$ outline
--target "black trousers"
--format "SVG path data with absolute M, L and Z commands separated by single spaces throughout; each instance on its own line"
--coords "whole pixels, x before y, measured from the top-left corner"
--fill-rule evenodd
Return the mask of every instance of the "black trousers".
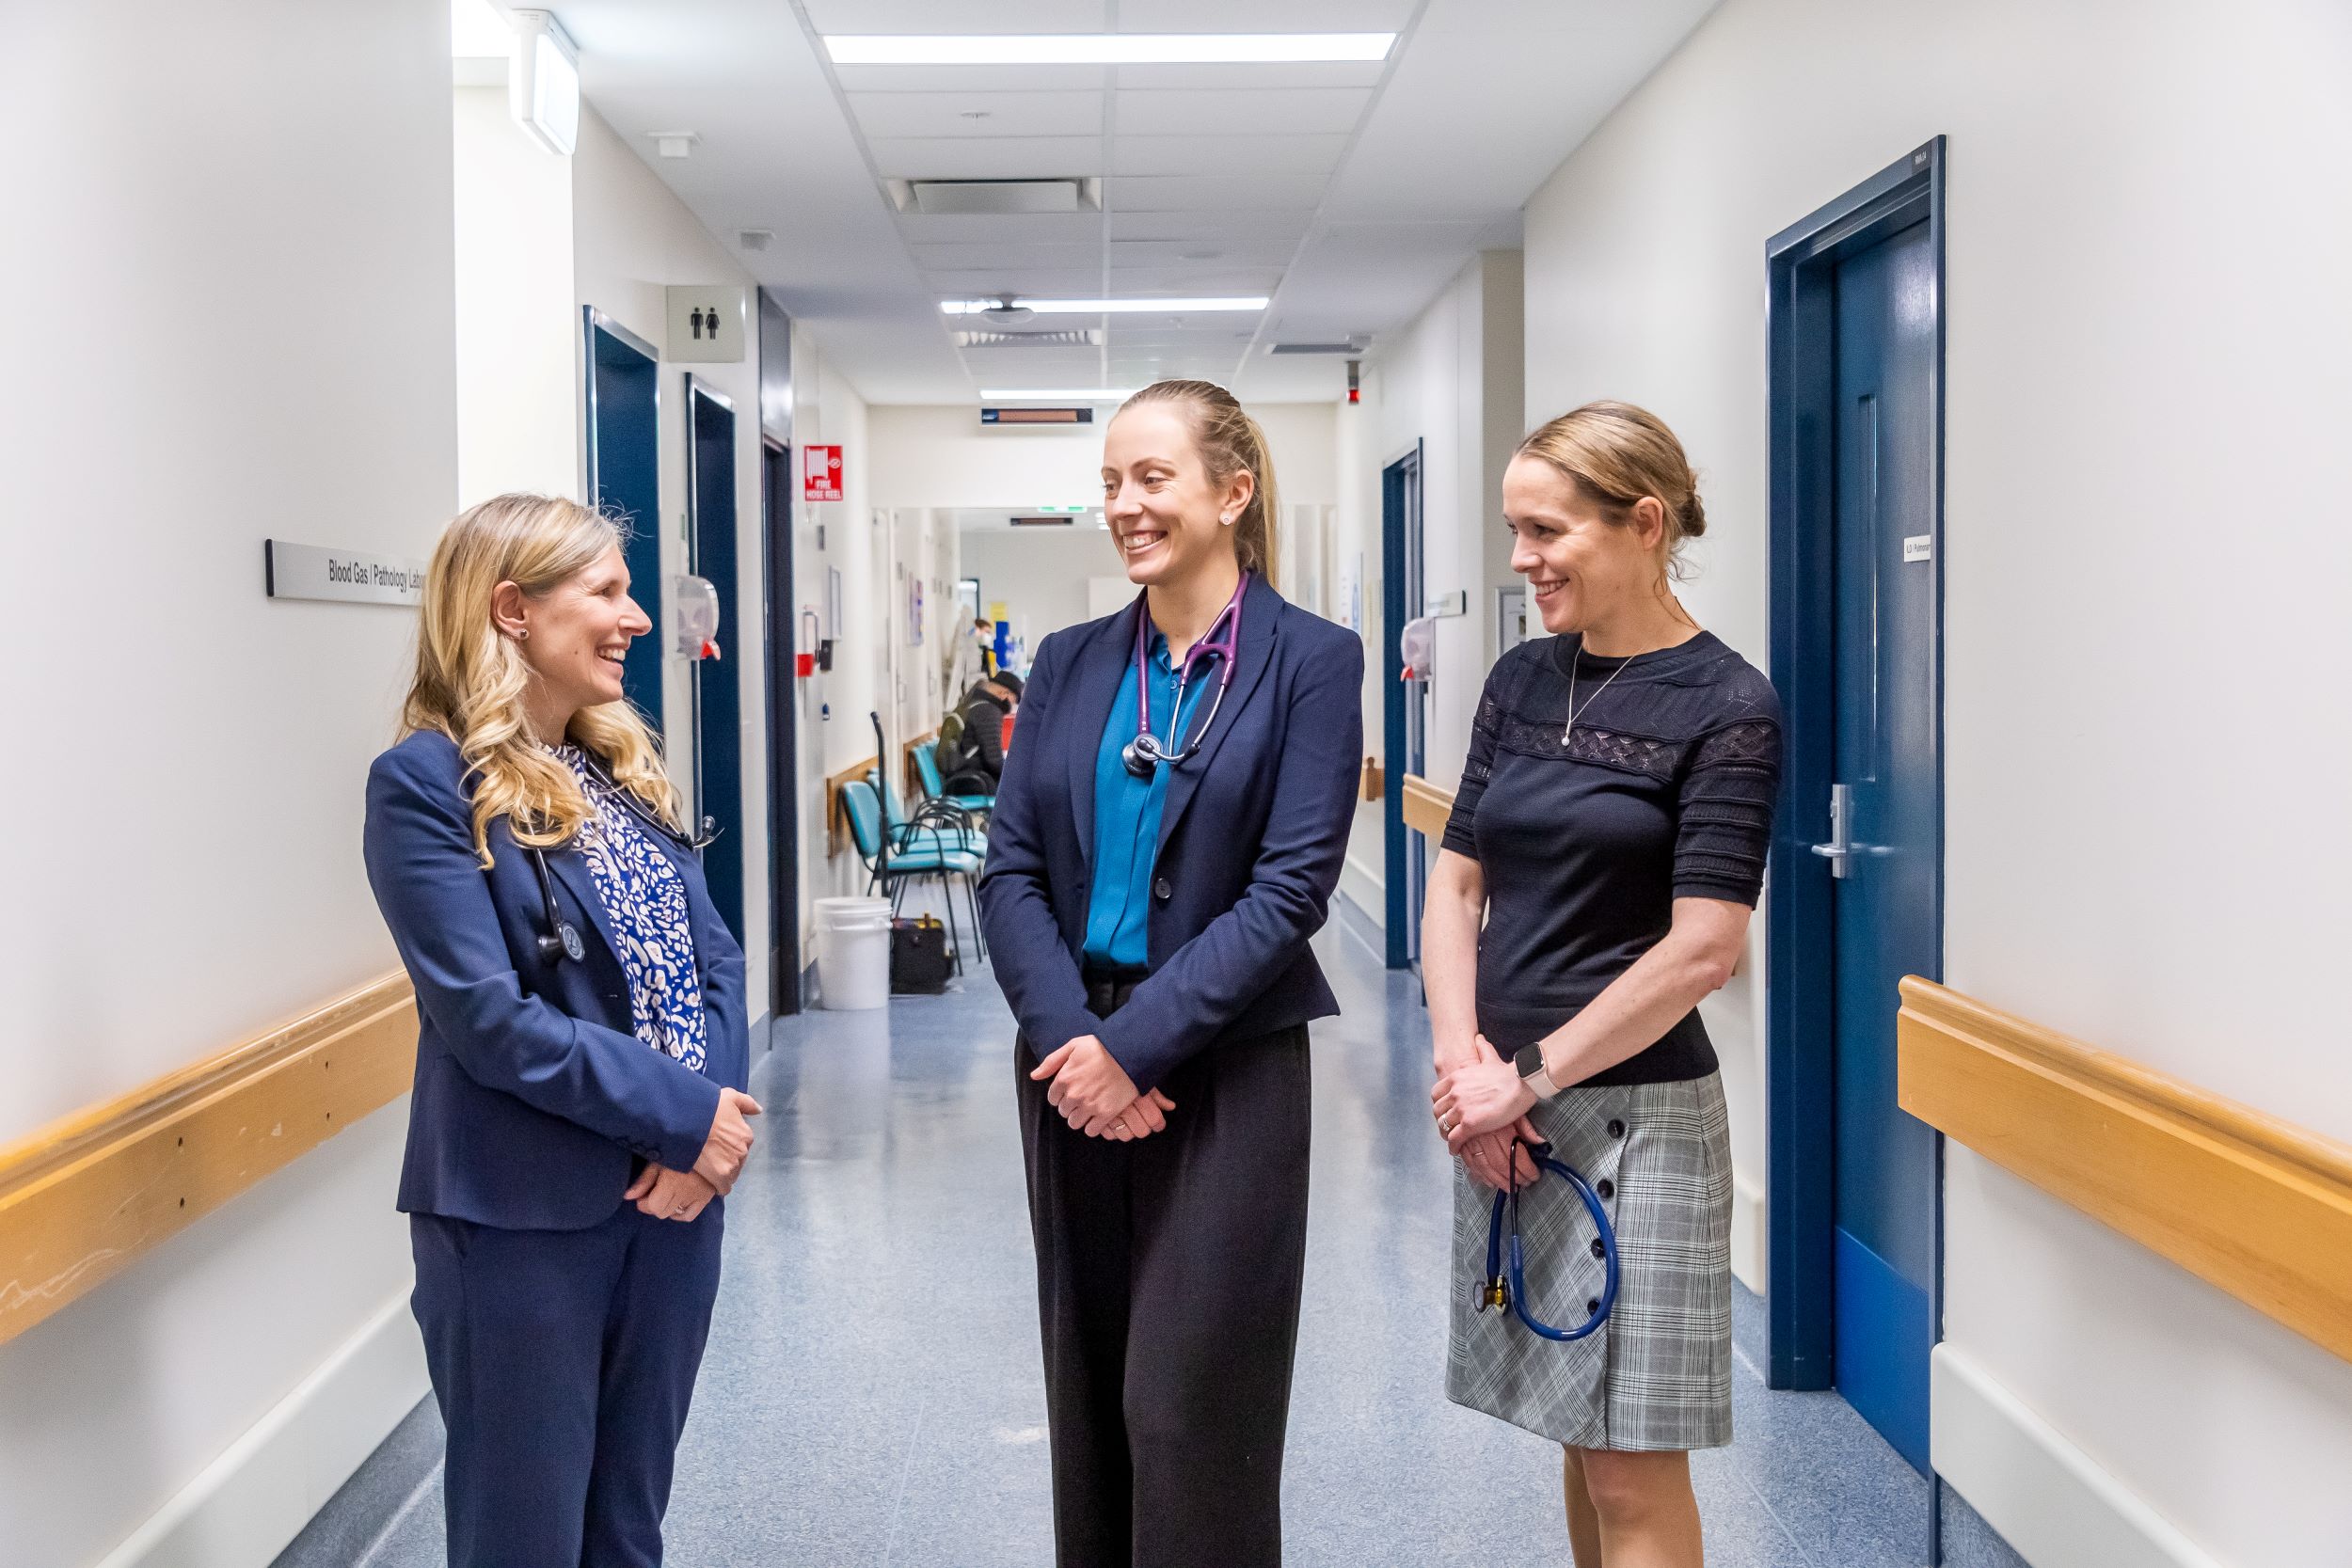
M 1310 1119 L 1309 1038 L 1304 1026 L 1211 1047 L 1175 1070 L 1162 1088 L 1176 1104 L 1166 1131 L 1132 1144 L 1088 1138 L 1067 1125 L 1028 1075 L 1040 1055 L 1025 1039 L 1015 1056 L 1039 1285 L 1052 1457 L 1057 1560 L 1062 1568 L 1267 1568 L 1280 1561 L 1280 1474 L 1304 1264 Z M 1097 985 L 1098 1014 L 1126 998 Z

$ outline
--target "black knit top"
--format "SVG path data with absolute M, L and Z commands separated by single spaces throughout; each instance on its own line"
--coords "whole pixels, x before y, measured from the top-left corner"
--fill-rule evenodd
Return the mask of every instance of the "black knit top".
M 1782 733 L 1777 697 L 1765 677 L 1709 632 L 1674 647 L 1621 659 L 1581 654 L 1576 635 L 1534 639 L 1508 652 L 1489 673 L 1443 847 L 1480 862 L 1489 906 L 1478 953 L 1476 1001 L 1480 1030 L 1505 1056 L 1556 1030 L 1668 932 L 1675 897 L 1708 897 L 1755 906 L 1761 889 L 1778 786 Z M 1695 1009 L 1655 1044 L 1583 1082 L 1608 1085 L 1673 1082 L 1714 1071 L 1717 1058 Z M 1577 711 L 1573 734 L 1567 732 L 1572 666 Z

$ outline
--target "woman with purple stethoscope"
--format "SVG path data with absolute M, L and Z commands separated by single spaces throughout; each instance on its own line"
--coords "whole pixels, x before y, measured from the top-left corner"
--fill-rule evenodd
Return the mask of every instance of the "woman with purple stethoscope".
M 1137 600 L 1119 613 L 1050 635 L 1038 649 L 996 802 L 979 897 L 994 970 L 1020 1025 L 1016 1075 L 1040 1289 L 1059 1563 L 1089 1568 L 1279 1563 L 1281 1462 L 1304 1260 L 1309 1136 L 1308 1022 L 1339 1009 L 1309 947 L 1340 875 L 1360 760 L 1362 648 L 1357 636 L 1284 602 L 1272 586 L 1273 472 L 1263 433 L 1226 389 L 1201 381 L 1166 381 L 1132 396 L 1106 429 L 1104 512 Z

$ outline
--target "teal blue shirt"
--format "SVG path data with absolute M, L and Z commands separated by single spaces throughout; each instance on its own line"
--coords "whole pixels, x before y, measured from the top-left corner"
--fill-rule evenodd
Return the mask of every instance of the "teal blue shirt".
M 1122 679 L 1098 750 L 1095 778 L 1090 900 L 1083 952 L 1089 964 L 1135 969 L 1147 967 L 1151 886 L 1170 768 L 1163 762 L 1147 781 L 1130 775 L 1121 759 L 1125 746 L 1137 736 L 1137 687 L 1132 669 Z M 1176 705 L 1178 681 L 1164 635 L 1154 632 L 1150 644 L 1149 673 L 1153 734 L 1165 743 L 1170 740 L 1169 717 Z M 1184 696 L 1183 721 L 1187 726 L 1197 714 L 1203 693 L 1215 689 L 1222 662 L 1203 657 Z

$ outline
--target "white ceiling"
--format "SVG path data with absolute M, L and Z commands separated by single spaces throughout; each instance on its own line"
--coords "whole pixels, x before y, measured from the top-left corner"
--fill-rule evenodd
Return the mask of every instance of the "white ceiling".
M 737 254 L 807 327 L 861 393 L 875 403 L 963 403 L 983 387 L 1136 386 L 1163 375 L 1206 375 L 1256 401 L 1329 401 L 1344 385 L 1339 358 L 1268 356 L 1276 341 L 1366 340 L 1407 323 L 1476 249 L 1518 244 L 1519 208 L 1537 184 L 1708 12 L 1708 0 L 559 0 L 559 18 L 580 45 L 585 96 L 714 232 L 732 246 L 744 228 L 774 231 L 767 251 Z M 1379 64 L 987 67 L 832 66 L 817 40 L 824 33 L 1324 31 L 1398 31 L 1399 43 Z M 1033 296 L 1271 295 L 1265 312 L 1037 318 L 1037 326 L 1104 329 L 1101 346 L 957 349 L 949 332 L 985 324 L 939 314 L 938 300 L 1010 293 Z M 882 180 L 1101 177 L 1104 212 L 1013 217 L 897 214 Z M 658 158 L 648 133 L 679 129 L 701 137 L 690 160 Z

